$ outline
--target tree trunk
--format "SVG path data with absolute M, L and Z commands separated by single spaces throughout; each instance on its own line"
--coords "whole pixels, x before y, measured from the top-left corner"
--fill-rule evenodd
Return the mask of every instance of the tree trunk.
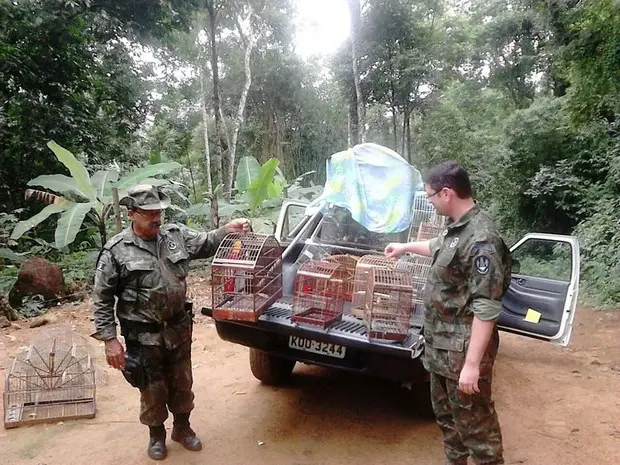
M 193 172 L 192 165 L 189 148 L 187 148 L 188 169 L 189 169 L 190 177 L 194 199 L 194 202 L 197 203 L 198 201 Z M 209 171 L 209 177 L 210 175 L 210 169 Z
M 208 194 L 213 195 L 213 190 L 211 168 L 211 160 L 208 133 L 208 117 L 206 101 L 206 93 L 204 81 L 205 80 L 203 68 L 201 72 L 200 82 L 201 86 L 201 102 L 203 126 L 203 134 L 205 147 L 204 152 L 207 177 L 207 186 Z M 189 159 L 189 152 L 188 154 L 188 161 Z
M 406 141 L 407 139 L 406 147 L 407 159 L 410 164 L 412 164 L 411 147 L 411 126 L 410 128 L 411 114 L 413 112 L 409 112 L 406 119 Z
M 209 33 L 211 49 L 211 60 L 213 87 L 213 100 L 215 121 L 216 141 L 217 154 L 216 165 L 217 168 L 216 172 L 218 181 L 225 186 L 227 185 L 227 172 L 225 160 L 223 155 L 224 151 L 222 147 L 222 126 L 220 105 L 219 92 L 219 70 L 218 66 L 217 39 L 216 27 L 217 21 L 217 10 L 219 7 L 215 5 L 214 0 L 207 0 L 206 5 L 209 15 Z
M 406 130 L 407 118 L 408 112 L 406 106 L 403 117 L 402 126 L 401 156 L 406 159 L 407 159 L 407 155 L 405 150 L 406 146 L 406 136 L 405 138 Z
M 396 98 L 395 94 L 395 90 L 393 81 L 390 81 L 390 92 L 391 96 L 390 103 L 392 115 L 393 128 L 394 136 L 394 141 L 393 150 L 396 151 L 398 150 L 398 146 L 397 123 L 397 116 L 395 100 Z
M 358 67 L 358 58 L 359 40 L 361 25 L 361 14 L 359 0 L 348 0 L 351 23 L 351 44 L 352 66 L 356 97 L 357 127 L 357 140 L 361 143 L 365 141 L 365 104 L 361 89 L 360 79 L 360 75 Z
M 395 151 L 398 150 L 398 137 L 397 132 L 398 128 L 397 121 L 397 116 L 395 104 L 391 106 L 392 118 L 393 128 L 394 144 L 393 146 Z
M 356 96 L 352 95 L 351 103 L 349 105 L 349 119 L 348 117 L 349 125 L 349 147 L 352 147 L 356 145 L 360 142 L 359 138 L 358 123 L 357 109 L 356 100 Z
M 252 31 L 251 19 L 253 15 L 251 7 L 248 14 L 248 21 L 250 25 L 249 37 L 247 37 L 245 54 L 244 59 L 245 81 L 239 101 L 236 118 L 234 124 L 229 149 L 229 163 L 231 175 L 228 180 L 228 192 L 232 192 L 233 180 L 233 174 L 235 165 L 236 149 L 239 131 L 244 121 L 244 113 L 247 97 L 251 84 L 252 79 L 251 70 L 251 55 L 259 36 Z M 239 34 L 244 37 L 243 31 L 239 25 Z

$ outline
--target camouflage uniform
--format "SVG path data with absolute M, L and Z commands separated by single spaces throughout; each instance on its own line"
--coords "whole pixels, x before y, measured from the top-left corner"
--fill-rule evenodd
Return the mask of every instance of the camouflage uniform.
M 124 230 L 106 243 L 97 263 L 93 300 L 96 331 L 92 336 L 100 340 L 112 339 L 117 335 L 115 317 L 116 312 L 127 347 L 124 376 L 141 391 L 140 421 L 147 426 L 161 426 L 168 416 L 168 409 L 174 414 L 189 414 L 193 408 L 191 359 L 192 316 L 185 311 L 186 293 L 186 279 L 190 260 L 212 256 L 226 233 L 223 228 L 210 232 L 198 232 L 182 226 L 163 225 L 156 240 L 146 241 L 137 236 L 131 228 Z
M 480 365 L 479 393 L 470 395 L 458 390 L 459 377 L 465 361 L 470 339 L 474 315 L 485 321 L 496 321 L 501 311 L 501 298 L 509 287 L 511 263 L 509 252 L 492 220 L 476 206 L 460 219 L 449 226 L 442 236 L 430 242 L 433 261 L 425 290 L 425 304 L 426 308 L 424 326 L 425 348 L 424 365 L 431 374 L 431 393 L 437 421 L 443 434 L 445 451 L 449 461 L 456 463 L 465 463 L 470 454 L 478 464 L 504 464 L 501 431 L 491 394 L 492 370 L 499 343 L 497 328 L 493 333 Z

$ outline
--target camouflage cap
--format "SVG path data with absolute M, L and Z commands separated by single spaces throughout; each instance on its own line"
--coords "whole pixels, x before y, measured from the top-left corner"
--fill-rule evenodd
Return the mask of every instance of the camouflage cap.
M 148 184 L 141 184 L 129 189 L 127 195 L 120 200 L 118 204 L 131 208 L 138 208 L 142 210 L 162 210 L 170 206 L 170 200 L 169 196 L 162 192 L 155 186 Z

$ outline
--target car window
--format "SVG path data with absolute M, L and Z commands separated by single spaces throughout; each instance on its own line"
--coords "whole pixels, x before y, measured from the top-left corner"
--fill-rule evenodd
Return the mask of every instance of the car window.
M 544 278 L 562 281 L 569 281 L 571 277 L 572 264 L 570 244 L 563 242 L 558 242 L 539 239 L 532 239 L 526 241 L 514 251 L 512 252 L 513 266 L 513 274 L 518 274 L 527 276 Z

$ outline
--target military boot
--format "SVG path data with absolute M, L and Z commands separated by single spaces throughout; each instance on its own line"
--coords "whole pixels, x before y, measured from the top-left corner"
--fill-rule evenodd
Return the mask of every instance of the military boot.
M 150 432 L 150 436 L 149 443 L 147 451 L 149 457 L 154 460 L 161 460 L 165 459 L 167 455 L 167 451 L 165 443 L 166 435 L 165 428 L 162 424 L 161 426 L 149 427 Z
M 185 448 L 191 451 L 200 451 L 202 448 L 202 443 L 190 426 L 189 419 L 189 414 L 175 414 L 174 419 L 171 439 L 181 444 Z

